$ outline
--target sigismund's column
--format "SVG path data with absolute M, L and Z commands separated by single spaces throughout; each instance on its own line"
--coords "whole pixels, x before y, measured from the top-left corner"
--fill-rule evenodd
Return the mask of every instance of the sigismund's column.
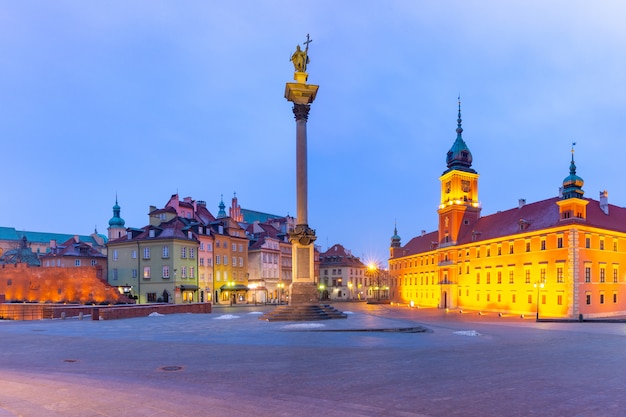
M 293 104 L 293 111 L 296 122 L 296 177 L 297 215 L 295 229 L 288 235 L 292 246 L 292 281 L 290 292 L 289 305 L 317 304 L 319 298 L 314 275 L 314 241 L 316 240 L 315 231 L 309 227 L 308 222 L 307 128 L 307 123 L 310 105 L 314 101 L 319 86 L 307 84 L 308 75 L 306 68 L 309 62 L 308 53 L 308 46 L 311 41 L 307 33 L 306 49 L 302 51 L 299 44 L 291 58 L 294 65 L 294 82 L 286 83 L 285 98 Z

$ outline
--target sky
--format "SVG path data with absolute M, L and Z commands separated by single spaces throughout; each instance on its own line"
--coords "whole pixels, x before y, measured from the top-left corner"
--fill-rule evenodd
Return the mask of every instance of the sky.
M 294 80 L 290 54 L 310 36 L 308 82 L 320 86 L 308 118 L 308 218 L 322 251 L 338 242 L 364 261 L 386 262 L 395 225 L 404 245 L 423 230 L 436 231 L 441 175 L 446 168 L 445 158 L 456 137 L 458 96 L 461 100 L 464 139 L 473 155 L 473 168 L 480 174 L 479 193 L 483 216 L 518 206 L 520 197 L 530 202 L 555 197 L 569 169 L 573 141 L 578 175 L 585 179 L 585 196 L 598 200 L 599 191 L 608 190 L 610 204 L 626 206 L 623 172 L 626 96 L 626 3 L 617 1 L 517 1 L 319 0 L 306 2 L 241 0 L 226 1 L 124 0 L 92 1 L 77 0 L 5 0 L 0 3 L 0 127 L 3 194 L 0 226 L 30 231 L 78 234 L 105 233 L 117 197 L 127 227 L 147 226 L 149 206 L 163 207 L 172 194 L 204 201 L 215 216 L 222 196 L 228 207 L 235 192 L 242 208 L 280 215 L 296 215 L 295 122 L 290 103 L 284 97 L 285 83 Z

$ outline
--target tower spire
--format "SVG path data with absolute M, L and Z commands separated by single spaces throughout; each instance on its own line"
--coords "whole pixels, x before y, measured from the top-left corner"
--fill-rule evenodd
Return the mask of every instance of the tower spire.
M 448 169 L 444 173 L 444 174 L 453 170 L 458 170 L 473 173 L 477 172 L 471 168 L 472 160 L 472 155 L 468 147 L 462 137 L 463 127 L 462 129 L 461 106 L 460 93 L 458 99 L 458 105 L 457 126 L 456 130 L 457 136 L 455 141 L 447 154 L 446 161 Z

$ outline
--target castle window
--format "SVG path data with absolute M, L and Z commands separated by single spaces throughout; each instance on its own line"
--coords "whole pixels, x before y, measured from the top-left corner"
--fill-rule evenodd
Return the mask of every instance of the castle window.
M 541 250 L 546 250 L 546 240 L 544 239 L 542 239 L 540 245 Z
M 480 273 L 477 273 L 476 278 L 476 284 L 480 284 Z
M 510 271 L 509 272 L 509 284 L 514 284 L 514 271 L 512 270 Z
M 585 240 L 585 248 L 590 248 L 591 244 L 590 246 L 590 237 L 586 237 Z
M 613 282 L 616 283 L 618 282 L 618 269 L 614 268 L 613 271 Z
M 497 283 L 500 284 L 502 283 L 502 273 L 503 272 L 499 271 L 497 273 Z
M 530 269 L 526 269 L 525 272 L 525 283 L 529 284 L 531 280 L 531 273 Z
M 561 295 L 557 295 L 557 305 L 562 305 L 563 296 Z
M 585 281 L 586 283 L 590 283 L 591 281 L 591 267 L 587 266 L 585 268 Z
M 600 250 L 604 250 L 604 240 L 600 240 L 599 247 L 600 245 Z
M 558 237 L 557 240 L 557 248 L 563 248 L 563 239 L 562 237 Z
M 613 303 L 617 303 L 617 292 L 613 292 Z
M 605 282 L 605 269 L 606 268 L 602 267 L 600 269 L 600 282 L 603 283 Z
M 489 284 L 490 284 L 490 272 L 487 272 L 486 279 L 486 283 Z
M 530 293 L 528 296 L 528 304 L 532 304 L 532 296 Z
M 512 294 L 512 303 L 516 303 L 516 295 L 514 294 Z
M 497 250 L 497 254 L 499 257 L 502 253 L 502 249 L 500 245 L 498 245 Z
M 545 268 L 541 268 L 540 273 L 540 278 L 541 282 L 545 283 L 546 279 L 546 270 Z
M 490 248 L 487 248 L 486 252 L 486 256 L 489 257 L 490 257 Z
M 591 305 L 591 294 L 590 292 L 586 292 L 586 303 L 587 305 Z
M 618 245 L 617 240 L 614 240 L 613 243 L 613 249 L 616 253 L 618 250 Z
M 514 247 L 513 242 L 510 242 L 509 245 L 509 254 L 513 254 L 514 252 Z
M 530 252 L 531 248 L 530 243 L 528 240 L 525 244 L 525 248 L 526 252 Z
M 604 304 L 604 293 L 601 293 L 600 296 L 600 304 Z
M 563 268 L 561 267 L 557 267 L 557 283 L 563 283 Z

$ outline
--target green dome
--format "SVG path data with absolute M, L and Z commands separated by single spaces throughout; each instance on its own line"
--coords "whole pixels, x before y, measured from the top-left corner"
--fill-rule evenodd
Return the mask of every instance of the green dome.
M 563 181 L 563 199 L 574 198 L 582 198 L 584 194 L 582 187 L 584 184 L 584 180 L 580 176 L 576 175 L 576 166 L 574 161 L 573 150 L 572 151 L 572 159 L 570 165 L 570 174 Z
M 124 227 L 125 223 L 125 222 L 120 216 L 120 206 L 118 205 L 117 198 L 115 204 L 113 207 L 113 216 L 109 221 L 109 226 L 112 227 Z

